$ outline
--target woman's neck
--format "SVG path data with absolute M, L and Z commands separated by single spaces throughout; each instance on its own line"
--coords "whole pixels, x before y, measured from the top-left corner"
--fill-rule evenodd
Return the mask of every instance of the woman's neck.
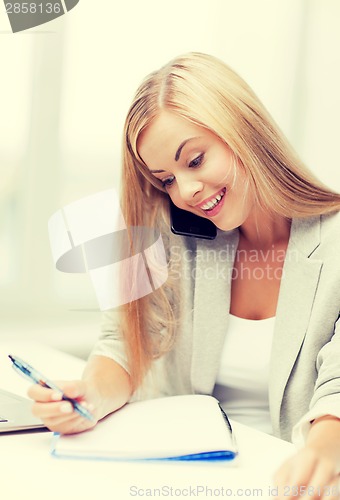
M 242 246 L 246 248 L 258 248 L 269 248 L 278 245 L 287 244 L 289 239 L 291 223 L 291 220 L 281 216 L 268 214 L 262 211 L 260 212 L 253 211 L 246 221 L 240 226 L 240 244 L 242 241 Z

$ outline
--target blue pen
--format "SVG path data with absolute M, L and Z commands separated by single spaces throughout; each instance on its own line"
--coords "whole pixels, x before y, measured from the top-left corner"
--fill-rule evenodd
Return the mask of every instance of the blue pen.
M 52 389 L 62 394 L 62 400 L 70 402 L 73 406 L 74 410 L 82 416 L 90 420 L 94 420 L 93 415 L 83 406 L 76 400 L 68 397 L 63 394 L 62 390 L 40 373 L 27 363 L 21 359 L 16 356 L 9 355 L 9 357 L 13 363 L 12 366 L 18 373 L 31 381 L 40 385 L 40 386 Z

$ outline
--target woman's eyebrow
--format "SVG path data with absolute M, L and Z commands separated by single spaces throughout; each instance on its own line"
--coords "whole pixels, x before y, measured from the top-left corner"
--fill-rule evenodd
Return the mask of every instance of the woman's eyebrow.
M 179 159 L 183 148 L 187 143 L 191 141 L 200 138 L 198 137 L 192 137 L 183 141 L 178 148 L 175 155 L 175 161 L 177 162 Z
M 196 139 L 198 139 L 201 137 L 199 136 L 195 137 L 192 137 L 184 140 L 180 145 L 177 150 L 174 158 L 176 162 L 179 160 L 182 150 L 187 143 Z M 157 169 L 159 170 L 150 170 L 151 173 L 162 173 L 167 171 L 165 170 L 161 170 Z

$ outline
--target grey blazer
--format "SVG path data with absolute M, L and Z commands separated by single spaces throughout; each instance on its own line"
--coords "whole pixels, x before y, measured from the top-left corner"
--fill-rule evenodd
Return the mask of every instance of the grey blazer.
M 269 404 L 274 435 L 291 441 L 293 427 L 296 442 L 307 432 L 310 421 L 324 414 L 332 414 L 340 417 L 340 327 L 338 323 L 340 304 L 340 213 L 304 219 L 293 219 L 284 264 L 277 309 L 271 356 L 269 387 Z M 218 231 L 218 237 L 212 241 L 171 235 L 169 243 L 170 258 L 181 282 L 181 298 L 182 314 L 176 342 L 172 350 L 154 363 L 143 387 L 133 398 L 192 393 L 212 394 L 214 388 L 224 339 L 228 326 L 230 302 L 231 276 L 239 234 L 238 229 L 228 232 Z M 113 358 L 128 370 L 123 344 L 114 311 L 103 314 L 102 334 L 92 352 Z

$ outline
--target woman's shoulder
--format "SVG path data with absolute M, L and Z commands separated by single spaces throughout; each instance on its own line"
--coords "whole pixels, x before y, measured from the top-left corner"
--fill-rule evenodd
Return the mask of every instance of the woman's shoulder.
M 313 257 L 322 259 L 324 255 L 339 255 L 340 249 L 340 212 L 334 212 L 332 213 L 324 214 L 298 219 L 293 219 L 291 234 L 291 238 L 296 245 L 303 253 Z
M 340 243 L 340 212 L 336 212 L 328 214 L 324 214 L 320 216 L 320 236 L 321 242 L 330 240 L 333 241 L 333 244 Z
M 328 256 L 331 252 L 338 259 L 340 251 L 340 212 L 335 212 L 333 213 L 320 215 L 320 253 L 323 250 L 327 251 Z
M 336 228 L 336 227 L 340 229 L 340 211 L 320 215 L 320 219 L 321 225 L 322 226 L 326 228 Z
M 317 234 L 320 233 L 321 237 L 330 233 L 334 231 L 336 234 L 340 234 L 340 211 L 335 212 L 307 217 L 301 218 L 293 218 L 293 227 L 300 233 L 313 233 Z

